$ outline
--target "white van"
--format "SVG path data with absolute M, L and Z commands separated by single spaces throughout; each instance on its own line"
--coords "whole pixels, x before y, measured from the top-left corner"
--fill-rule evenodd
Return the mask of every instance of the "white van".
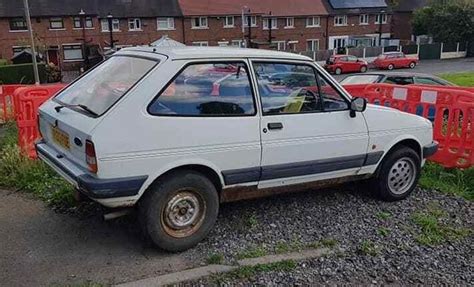
M 355 180 L 369 179 L 374 190 L 382 199 L 391 201 L 406 198 L 415 187 L 425 158 L 436 152 L 438 144 L 432 140 L 432 124 L 426 119 L 386 107 L 369 105 L 361 98 L 353 98 L 326 72 L 307 57 L 286 53 L 249 49 L 188 47 L 163 49 L 143 47 L 122 50 L 66 88 L 40 108 L 40 128 L 43 138 L 36 146 L 39 157 L 75 186 L 82 193 L 105 206 L 113 208 L 137 206 L 144 230 L 158 247 L 171 251 L 180 251 L 194 246 L 208 234 L 217 217 L 220 202 L 231 201 Z

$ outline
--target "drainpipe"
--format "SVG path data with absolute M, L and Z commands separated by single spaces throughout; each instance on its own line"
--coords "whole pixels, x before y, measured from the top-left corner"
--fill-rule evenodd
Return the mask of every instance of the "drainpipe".
M 327 15 L 326 20 L 326 50 L 329 50 L 329 15 Z
M 185 29 L 186 31 L 185 26 L 185 18 L 183 17 L 181 18 L 182 22 L 182 32 L 183 44 L 187 45 L 186 44 L 186 40 Z

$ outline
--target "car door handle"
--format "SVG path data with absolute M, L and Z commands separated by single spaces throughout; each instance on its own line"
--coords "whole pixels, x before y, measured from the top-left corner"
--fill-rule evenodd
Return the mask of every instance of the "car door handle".
M 267 127 L 268 127 L 269 130 L 279 130 L 283 129 L 283 124 L 281 123 L 268 123 Z

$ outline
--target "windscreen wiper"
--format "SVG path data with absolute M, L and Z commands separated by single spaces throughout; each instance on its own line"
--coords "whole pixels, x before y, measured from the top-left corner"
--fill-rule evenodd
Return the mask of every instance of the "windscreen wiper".
M 60 105 L 55 107 L 56 112 L 60 112 L 62 108 L 66 107 L 71 108 L 80 108 L 85 111 L 94 116 L 99 116 L 99 114 L 98 114 L 86 106 L 81 104 L 75 104 L 71 105 L 65 104 L 60 104 Z

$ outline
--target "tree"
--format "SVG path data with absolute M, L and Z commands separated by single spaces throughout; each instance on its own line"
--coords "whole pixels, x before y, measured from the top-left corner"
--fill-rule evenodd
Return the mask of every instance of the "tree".
M 438 0 L 430 6 L 415 11 L 413 22 L 413 27 L 415 35 L 429 35 L 433 37 L 434 41 L 447 43 L 466 42 L 473 42 L 474 36 L 474 6 L 472 0 L 468 1 L 464 0 L 454 1 Z

